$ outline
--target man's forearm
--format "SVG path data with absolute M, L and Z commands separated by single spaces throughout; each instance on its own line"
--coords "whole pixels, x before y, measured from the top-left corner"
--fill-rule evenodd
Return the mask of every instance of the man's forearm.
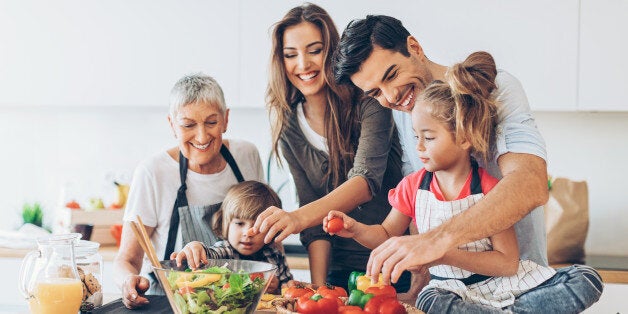
M 451 249 L 463 244 L 494 235 L 510 227 L 532 211 L 533 209 L 546 203 L 548 198 L 546 165 L 544 160 L 533 155 L 508 153 L 500 157 L 499 164 L 504 176 L 496 186 L 480 201 L 469 209 L 454 217 L 437 228 L 430 231 L 433 237 L 439 240 L 441 244 Z

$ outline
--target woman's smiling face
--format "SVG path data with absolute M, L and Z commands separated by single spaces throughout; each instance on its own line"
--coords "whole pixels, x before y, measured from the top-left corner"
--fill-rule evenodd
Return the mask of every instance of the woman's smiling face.
M 221 164 L 220 149 L 222 145 L 222 135 L 226 130 L 228 122 L 228 117 L 229 109 L 225 113 L 221 112 L 218 106 L 204 102 L 196 102 L 181 107 L 175 117 L 169 117 L 168 119 L 178 141 L 178 145 L 181 152 L 189 161 L 189 169 L 198 173 L 213 173 L 219 170 Z
M 309 22 L 302 22 L 302 23 L 286 28 L 283 35 L 283 58 L 286 71 L 286 75 L 289 80 L 306 98 L 321 93 L 325 84 L 323 69 L 324 69 L 324 45 L 321 32 L 318 27 Z

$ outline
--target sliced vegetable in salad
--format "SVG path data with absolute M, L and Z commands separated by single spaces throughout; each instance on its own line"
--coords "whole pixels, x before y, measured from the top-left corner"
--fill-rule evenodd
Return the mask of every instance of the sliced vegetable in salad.
M 255 276 L 241 272 L 233 272 L 225 266 L 214 266 L 206 269 L 194 271 L 188 270 L 184 271 L 171 271 L 168 275 L 168 280 L 174 292 L 175 303 L 182 313 L 211 313 L 238 314 L 251 313 L 256 309 L 252 306 L 261 295 L 266 283 L 263 276 Z

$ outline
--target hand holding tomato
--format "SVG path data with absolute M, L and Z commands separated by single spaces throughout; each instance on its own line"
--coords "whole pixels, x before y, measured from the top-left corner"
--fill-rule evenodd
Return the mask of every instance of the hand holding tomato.
M 344 223 L 342 218 L 338 217 L 335 217 L 329 220 L 328 220 L 326 225 L 327 231 L 328 233 L 333 234 L 337 233 L 343 229 L 343 225 Z
M 346 238 L 350 238 L 354 237 L 356 230 L 355 230 L 359 225 L 356 220 L 343 213 L 339 211 L 330 211 L 327 216 L 324 217 L 323 222 L 323 227 L 324 231 L 329 233 L 335 235 Z

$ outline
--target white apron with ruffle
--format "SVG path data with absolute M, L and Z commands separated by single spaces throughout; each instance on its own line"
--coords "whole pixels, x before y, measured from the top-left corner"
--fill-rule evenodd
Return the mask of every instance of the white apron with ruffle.
M 456 293 L 465 301 L 502 308 L 513 304 L 516 297 L 544 282 L 555 274 L 555 270 L 549 267 L 541 266 L 531 261 L 519 261 L 519 268 L 516 275 L 508 277 L 490 277 L 485 280 L 468 285 L 457 279 L 463 279 L 475 274 L 473 273 L 450 265 L 440 265 L 429 268 L 430 273 L 435 276 L 449 278 L 445 280 L 438 280 L 432 279 L 424 289 L 435 288 L 445 289 Z M 483 197 L 484 193 L 473 194 L 465 198 L 453 201 L 439 201 L 433 193 L 427 190 L 418 189 L 415 206 L 416 222 L 419 233 L 423 233 L 438 226 L 454 216 L 471 207 Z M 480 240 L 462 245 L 459 249 L 475 252 L 479 252 L 492 250 L 492 243 L 488 237 Z

